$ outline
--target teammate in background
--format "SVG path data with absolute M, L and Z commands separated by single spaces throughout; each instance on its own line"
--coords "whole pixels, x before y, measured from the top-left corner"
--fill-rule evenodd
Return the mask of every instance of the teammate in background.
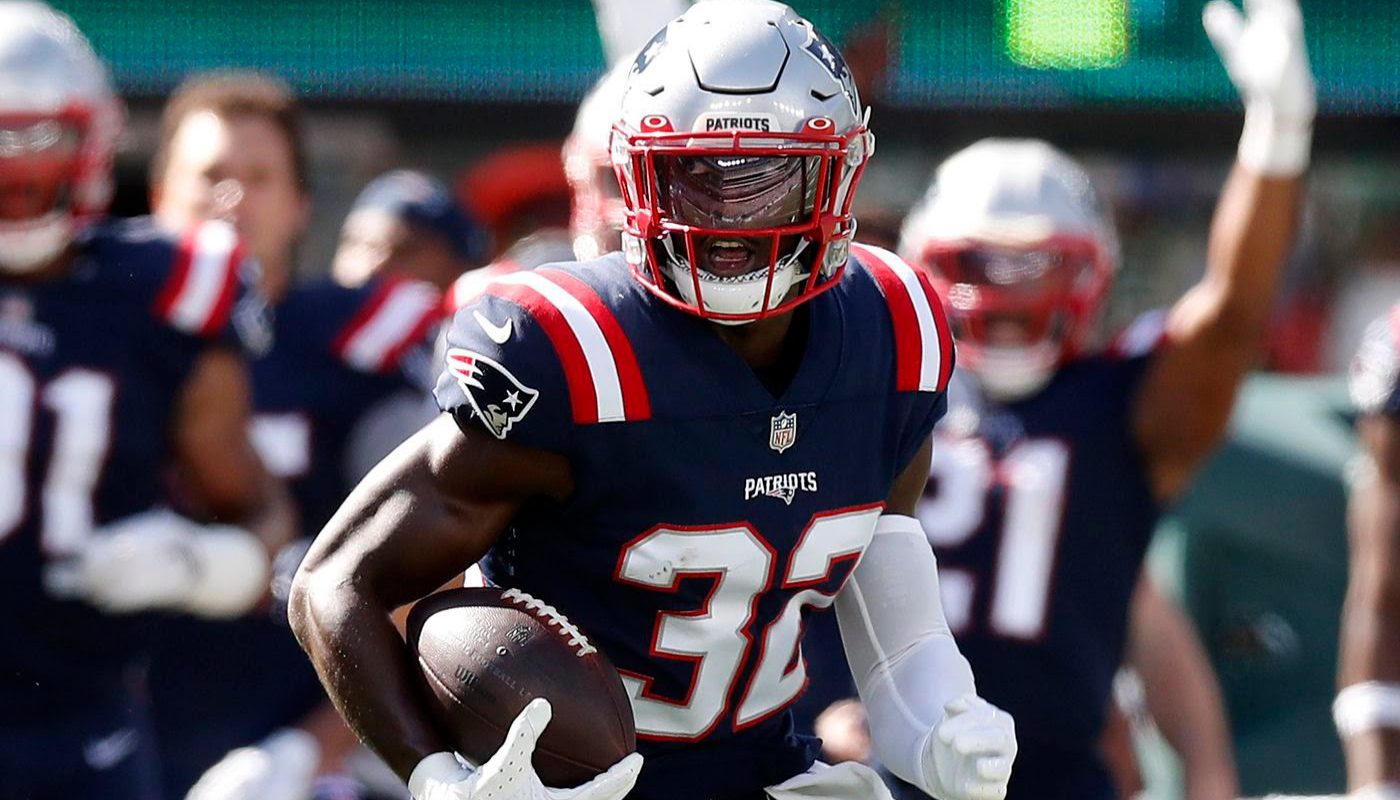
M 616 120 L 631 62 L 615 64 L 591 89 L 580 103 L 573 127 L 562 148 L 562 161 L 571 199 L 567 245 L 556 232 L 544 231 L 523 240 L 482 269 L 465 272 L 448 289 L 444 297 L 445 310 L 450 314 L 475 299 L 492 280 L 516 271 L 532 269 L 553 261 L 589 260 L 619 249 L 625 210 L 616 177 L 613 173 L 609 145 L 613 124 Z
M 1116 698 L 1107 710 L 1098 745 L 1119 797 L 1133 797 L 1144 785 L 1134 748 L 1132 718 L 1141 709 L 1181 757 L 1192 797 L 1232 797 L 1237 783 L 1223 704 L 1210 662 L 1185 611 L 1159 590 L 1145 571 L 1133 596 L 1124 662 L 1141 680 L 1141 707 L 1120 708 Z M 830 704 L 815 717 L 814 731 L 823 741 L 823 755 L 828 761 L 857 760 L 874 764 L 864 710 L 855 699 L 843 699 Z M 819 662 L 816 651 L 808 647 L 809 662 Z M 818 629 L 812 625 L 808 637 Z
M 270 551 L 287 542 L 293 527 L 287 500 L 260 465 L 247 437 L 249 391 L 241 347 L 266 346 L 266 306 L 248 289 L 253 277 L 233 229 L 221 223 L 197 224 L 179 238 L 163 235 L 147 220 L 103 220 L 112 189 L 111 161 L 125 113 L 101 62 L 69 19 L 38 3 L 0 1 L 0 604 L 0 794 L 6 800 L 68 800 L 86 797 L 143 800 L 160 797 L 140 666 L 152 619 L 137 612 L 167 611 L 217 618 L 243 614 L 267 592 Z M 205 512 L 219 524 L 203 524 L 168 509 L 165 476 L 172 468 L 180 473 L 186 507 Z
M 432 285 L 384 276 L 349 289 L 326 278 L 300 283 L 294 280 L 295 248 L 311 214 L 308 167 L 297 106 L 285 86 L 252 73 L 197 76 L 176 89 L 163 114 L 161 139 L 152 170 L 153 205 L 158 219 L 174 228 L 208 217 L 226 219 L 244 233 L 264 269 L 263 285 L 277 312 L 272 350 L 253 362 L 254 442 L 268 468 L 288 481 L 306 534 L 313 533 L 330 516 L 358 477 L 351 451 L 365 420 L 404 389 L 426 392 L 431 329 L 439 319 L 439 294 Z M 221 624 L 176 623 L 166 632 L 153 666 L 153 696 L 167 793 L 178 798 L 191 788 L 192 800 L 276 800 L 303 798 L 318 772 L 331 783 L 355 742 L 329 705 L 285 623 L 285 591 L 305 542 L 280 557 L 272 611 Z
M 936 565 L 913 511 L 927 477 L 931 425 L 941 416 L 954 353 L 940 303 L 915 270 L 891 254 L 854 245 L 850 202 L 873 141 L 848 70 L 834 46 L 783 4 L 763 2 L 703 2 L 669 25 L 643 49 L 628 80 L 613 150 L 627 208 L 622 253 L 505 276 L 455 317 L 437 397 L 445 412 L 369 474 L 316 540 L 293 585 L 292 620 L 342 714 L 409 784 L 415 798 L 569 798 L 577 800 L 828 797 L 889 797 L 877 775 L 859 764 L 815 765 L 816 740 L 795 733 L 786 709 L 804 687 L 800 644 L 803 616 L 836 605 L 852 667 L 872 711 L 874 744 L 886 765 L 945 800 L 1000 799 L 1016 751 L 1010 718 L 981 699 L 939 609 Z M 478 769 L 461 766 L 420 706 L 426 690 L 388 613 L 426 594 L 481 558 L 488 579 L 545 597 L 592 634 L 620 670 L 632 700 L 641 751 L 575 789 L 546 789 L 529 766 L 535 740 L 551 719 L 547 701 L 532 701 L 512 726 L 502 750 Z
M 473 218 L 461 209 L 444 186 L 425 174 L 408 170 L 397 170 L 379 176 L 361 191 L 342 226 L 340 241 L 332 263 L 332 277 L 343 286 L 358 287 L 377 277 L 392 275 L 427 282 L 445 291 L 459 276 L 483 266 L 490 253 L 489 233 Z
M 1114 675 L 1124 659 L 1130 605 L 1159 509 L 1176 497 L 1225 431 L 1237 388 L 1259 352 L 1278 277 L 1294 237 L 1316 101 L 1295 0 L 1249 2 L 1248 17 L 1221 0 L 1206 6 L 1204 24 L 1246 105 L 1244 132 L 1212 224 L 1206 275 L 1169 312 L 1145 316 L 1103 353 L 1088 344 L 1118 264 L 1116 235 L 1081 167 L 1042 141 L 980 141 L 943 162 L 923 202 L 907 219 L 899 250 L 907 259 L 924 267 L 948 299 L 963 372 L 954 378 L 948 415 L 935 434 L 940 446 L 919 513 L 944 569 L 944 606 L 986 697 L 1015 715 L 1022 748 L 1007 797 L 1024 800 L 1092 800 L 1116 796 L 1097 749 Z M 1208 779 L 1187 789 L 1192 800 L 1233 797 L 1233 769 L 1227 763 L 1195 773 Z
M 1400 799 L 1400 307 L 1400 302 L 1369 328 L 1351 369 L 1351 393 L 1359 414 L 1358 431 L 1365 454 L 1361 469 L 1352 482 L 1349 513 L 1351 556 L 1348 592 L 1344 611 L 1339 683 L 1342 687 L 1334 703 L 1334 718 L 1346 750 L 1349 787 L 1357 798 L 1388 800 Z

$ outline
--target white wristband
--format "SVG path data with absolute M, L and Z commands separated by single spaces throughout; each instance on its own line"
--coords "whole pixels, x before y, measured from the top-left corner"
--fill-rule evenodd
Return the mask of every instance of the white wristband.
M 253 534 L 238 527 L 219 525 L 199 526 L 189 538 L 191 552 L 197 568 L 195 581 L 183 606 L 190 613 L 209 618 L 231 618 L 247 613 L 270 589 L 270 566 L 267 555 L 259 539 Z
M 1337 694 L 1332 707 L 1334 723 L 1340 735 L 1344 739 L 1368 731 L 1378 729 L 1400 729 L 1400 683 L 1391 683 L 1376 681 L 1348 685 Z
M 1309 164 L 1312 134 L 1312 120 L 1281 119 L 1267 107 L 1258 105 L 1247 108 L 1238 150 L 1239 163 L 1260 175 L 1280 178 L 1295 177 L 1302 174 Z

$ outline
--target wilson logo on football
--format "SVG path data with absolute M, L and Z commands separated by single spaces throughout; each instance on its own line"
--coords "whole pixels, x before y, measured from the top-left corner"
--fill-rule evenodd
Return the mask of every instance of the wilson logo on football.
M 490 358 L 469 350 L 454 348 L 448 351 L 447 364 L 467 398 L 475 415 L 494 436 L 503 440 L 514 425 L 525 417 L 537 399 L 538 391 L 523 384 L 504 367 Z

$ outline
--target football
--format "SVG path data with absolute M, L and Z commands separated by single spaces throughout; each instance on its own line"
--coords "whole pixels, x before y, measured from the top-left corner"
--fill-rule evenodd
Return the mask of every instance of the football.
M 551 703 L 554 717 L 537 744 L 532 764 L 546 787 L 572 788 L 596 776 L 636 749 L 633 711 L 617 671 L 585 634 L 549 605 L 517 589 L 465 588 L 437 593 L 415 604 L 408 617 L 407 640 L 434 695 L 433 710 L 438 723 L 461 755 L 480 765 L 499 749 L 512 722 L 530 700 L 541 696 Z

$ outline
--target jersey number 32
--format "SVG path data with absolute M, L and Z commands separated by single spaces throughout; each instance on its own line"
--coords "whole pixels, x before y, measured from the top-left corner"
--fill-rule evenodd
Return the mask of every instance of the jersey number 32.
M 634 705 L 637 733 L 648 738 L 691 741 L 706 737 L 729 713 L 731 694 L 756 644 L 757 661 L 732 713 L 734 730 L 748 728 L 778 713 L 799 695 L 806 681 L 805 666 L 798 654 L 803 606 L 821 608 L 831 605 L 872 536 L 881 508 L 880 504 L 815 514 L 777 575 L 779 553 L 748 523 L 701 527 L 659 526 L 636 538 L 624 548 L 616 571 L 617 580 L 657 592 L 675 593 L 685 578 L 710 578 L 714 583 L 701 607 L 692 610 L 659 613 L 652 633 L 651 652 L 654 658 L 693 662 L 693 673 L 688 691 L 679 700 L 656 696 L 648 676 L 623 671 L 623 680 Z M 759 599 L 775 588 L 790 595 L 780 613 L 765 625 L 755 625 Z

